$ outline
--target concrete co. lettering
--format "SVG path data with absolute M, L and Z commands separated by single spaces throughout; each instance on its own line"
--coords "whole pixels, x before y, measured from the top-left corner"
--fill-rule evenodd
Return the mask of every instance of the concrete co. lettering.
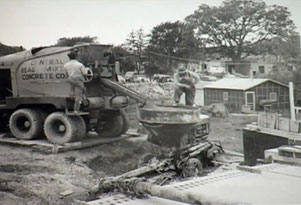
M 64 63 L 62 59 L 36 59 L 26 63 L 24 67 L 21 67 L 21 76 L 22 80 L 55 80 L 66 79 L 68 78 L 68 74 L 66 72 L 63 68 Z
M 23 74 L 22 76 L 22 80 L 52 80 L 67 79 L 68 77 L 67 73 L 33 73 L 29 74 Z

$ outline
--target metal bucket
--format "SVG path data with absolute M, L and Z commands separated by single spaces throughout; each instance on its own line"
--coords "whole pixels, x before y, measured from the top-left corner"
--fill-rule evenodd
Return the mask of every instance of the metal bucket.
M 153 143 L 161 146 L 170 147 L 180 147 L 184 137 L 189 133 L 196 124 L 200 122 L 200 117 L 201 113 L 199 108 L 188 106 L 182 106 L 160 105 L 155 105 L 157 106 L 139 108 L 137 114 L 137 118 L 142 124 L 151 134 L 149 140 Z

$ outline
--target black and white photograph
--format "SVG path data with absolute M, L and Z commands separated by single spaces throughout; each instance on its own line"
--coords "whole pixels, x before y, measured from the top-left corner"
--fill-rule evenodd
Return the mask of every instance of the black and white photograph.
M 38 0 L 0 0 L 0 205 L 145 205 L 262 204 L 301 204 L 301 68 L 301 1 L 296 0 Z

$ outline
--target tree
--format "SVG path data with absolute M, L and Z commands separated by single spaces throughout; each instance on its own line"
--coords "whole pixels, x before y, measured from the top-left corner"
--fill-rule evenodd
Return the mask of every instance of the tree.
M 293 71 L 287 71 L 286 69 L 282 70 L 280 68 L 276 70 L 274 70 L 270 73 L 269 74 L 269 78 L 277 81 L 287 85 L 290 83 L 288 82 L 293 82 L 294 86 L 294 92 L 295 102 L 298 102 L 298 106 L 301 106 L 301 81 L 300 83 L 301 75 L 301 69 L 300 67 Z M 284 66 L 285 68 L 285 65 Z
M 2 56 L 18 52 L 26 50 L 21 46 L 19 47 L 15 46 L 11 46 L 5 45 L 1 43 L 0 44 L 0 56 Z
M 275 56 L 278 62 L 286 62 L 293 61 L 300 58 L 300 36 L 298 35 L 292 35 L 285 38 L 278 38 L 276 37 L 272 39 L 265 41 L 261 42 L 263 43 L 258 44 L 257 48 L 254 48 L 261 53 L 265 53 L 270 54 Z
M 177 53 L 177 56 L 183 58 L 192 59 L 196 59 L 200 57 L 199 54 L 201 50 L 202 53 L 202 48 L 199 48 L 203 46 L 203 44 L 202 44 L 195 38 L 193 29 L 194 28 L 189 25 L 185 24 L 187 25 L 184 25 L 181 33 L 182 38 L 180 43 L 179 50 Z
M 275 5 L 271 6 L 267 6 L 264 2 L 252 0 L 225 0 L 220 7 L 210 7 L 204 4 L 199 7 L 193 14 L 185 18 L 187 23 L 194 27 L 197 38 L 204 42 L 209 46 L 218 47 L 219 51 L 222 55 L 230 58 L 234 61 L 239 61 L 245 58 L 249 55 L 255 53 L 254 47 L 265 40 L 275 38 L 273 37 L 283 38 L 294 34 L 295 27 L 293 22 L 290 18 L 290 12 L 284 7 Z
M 97 43 L 97 37 L 83 36 L 85 37 L 74 37 L 68 38 L 64 37 L 59 39 L 55 45 L 56 46 L 73 46 L 80 43 Z
M 157 55 L 158 56 L 153 56 L 154 60 L 162 67 L 162 65 L 166 68 L 167 68 L 166 72 L 172 72 L 172 60 L 171 56 L 176 56 L 181 51 L 181 47 L 183 36 L 182 36 L 184 28 L 184 24 L 181 22 L 177 21 L 173 23 L 169 22 L 163 23 L 153 28 L 151 32 L 149 45 L 148 50 L 149 53 L 153 55 Z
M 137 60 L 136 61 L 136 69 L 138 73 L 141 71 L 143 63 L 144 63 L 145 59 L 144 52 L 148 42 L 147 41 L 147 37 L 142 28 L 141 28 L 136 31 L 132 31 L 129 35 L 127 39 L 125 44 L 129 52 L 135 56 Z
M 125 74 L 126 72 L 130 71 L 134 71 L 135 69 L 136 62 L 135 60 L 135 56 L 134 56 L 125 49 L 125 48 L 121 46 L 117 46 L 113 48 L 117 62 L 118 60 L 120 64 L 120 69 L 121 73 Z

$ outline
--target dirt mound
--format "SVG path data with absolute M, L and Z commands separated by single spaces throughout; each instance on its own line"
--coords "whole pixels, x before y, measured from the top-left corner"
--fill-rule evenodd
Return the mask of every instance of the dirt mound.
M 113 176 L 121 174 L 137 168 L 139 166 L 139 162 L 143 160 L 142 158 L 144 157 L 146 153 L 154 157 L 161 154 L 161 148 L 146 141 L 126 140 L 128 141 L 124 141 L 104 146 L 102 146 L 103 151 L 104 150 L 108 149 L 108 153 L 104 153 L 97 156 L 87 163 L 88 167 L 97 172 L 104 172 L 108 176 Z
M 214 117 L 223 117 L 221 118 L 229 117 L 229 112 L 226 106 L 222 103 L 214 103 L 203 107 L 202 110 L 207 113 Z
M 121 141 L 85 149 L 50 155 L 46 155 L 38 152 L 34 152 L 29 148 L 0 145 L 1 150 L 0 155 L 0 204 L 44 204 L 71 204 L 75 199 L 85 201 L 91 196 L 89 195 L 91 188 L 97 184 L 99 179 L 108 176 L 116 176 L 138 167 L 145 157 L 149 159 L 153 157 L 160 158 L 166 150 L 158 146 L 152 144 L 139 137 L 137 138 L 131 138 Z M 213 140 L 221 141 L 223 146 L 227 150 L 232 150 L 242 152 L 242 127 L 249 122 L 253 122 L 246 116 L 231 116 L 228 118 L 212 118 L 210 121 L 211 133 L 208 139 Z M 71 190 L 71 194 L 67 196 L 61 196 L 63 192 Z
M 34 172 L 39 172 L 43 171 L 44 172 L 53 173 L 54 171 L 54 169 L 49 168 L 45 166 L 28 165 L 14 164 L 3 164 L 5 165 L 0 165 L 0 172 L 4 172 L 11 173 L 9 172 L 15 173 L 30 174 Z

